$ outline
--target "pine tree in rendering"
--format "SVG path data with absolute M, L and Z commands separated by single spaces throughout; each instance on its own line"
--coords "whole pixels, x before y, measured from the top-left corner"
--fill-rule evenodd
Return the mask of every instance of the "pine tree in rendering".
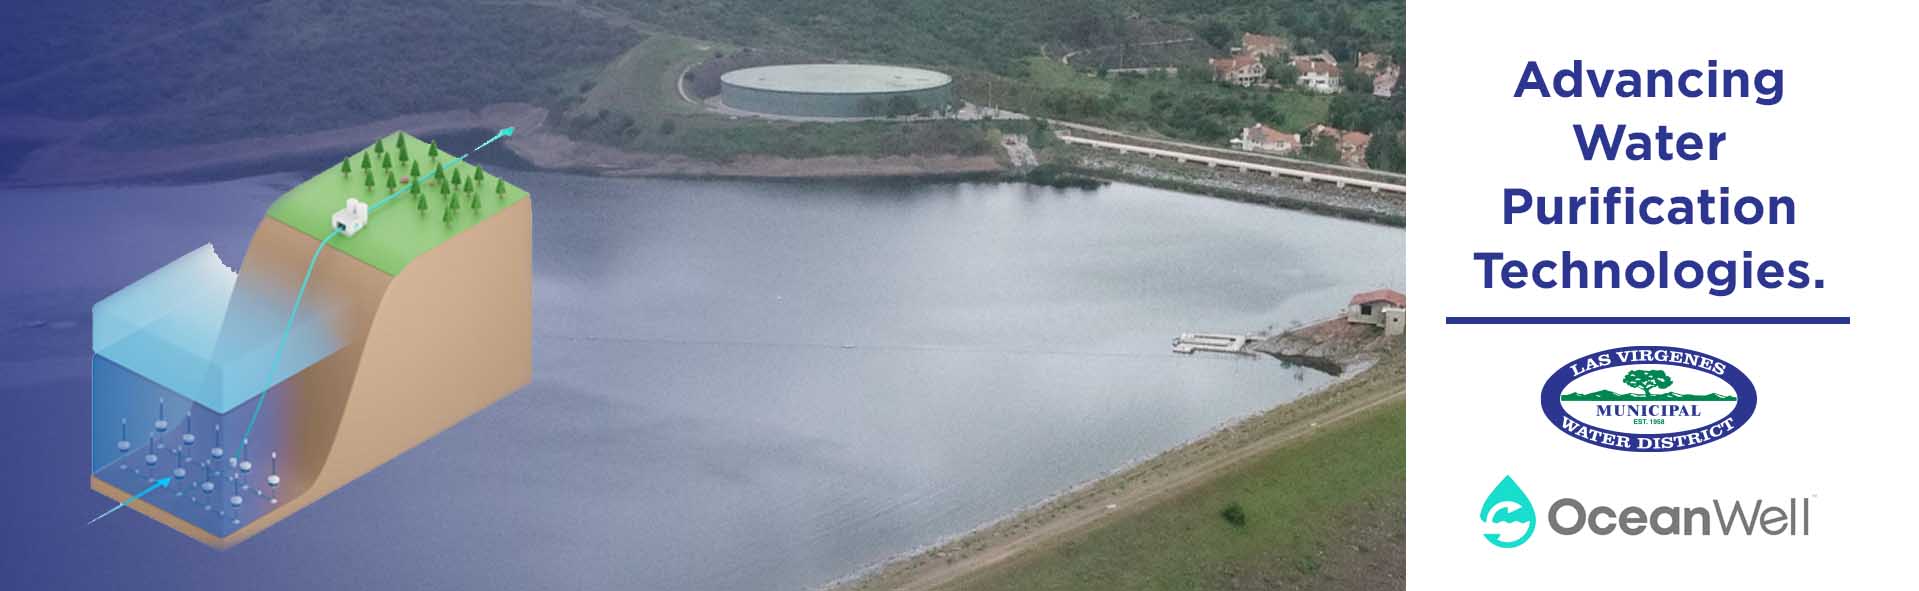
M 384 155 L 385 152 L 384 147 L 384 138 L 376 140 L 374 148 L 373 153 L 378 154 Z
M 496 198 L 503 200 L 506 195 L 506 189 L 504 185 L 503 180 L 496 176 L 495 178 L 496 194 Z
M 402 139 L 396 139 L 396 146 L 398 154 L 398 162 L 405 163 L 409 162 L 409 156 L 405 141 Z
M 415 196 L 416 208 L 419 211 L 424 215 L 429 208 L 427 200 L 423 194 L 416 192 Z
M 460 201 L 458 195 L 450 195 L 448 198 L 448 210 L 458 210 L 460 207 Z
M 364 153 L 363 151 L 360 166 L 361 170 L 370 170 L 372 166 L 372 162 L 369 153 Z
M 476 167 L 473 175 L 473 179 L 477 181 L 485 181 L 485 173 L 483 169 Z
M 394 191 L 397 187 L 396 179 L 392 172 L 389 171 L 386 176 L 385 184 L 387 191 Z
M 339 168 L 340 171 L 343 176 L 349 176 L 352 169 L 350 161 L 350 157 L 343 160 Z
M 444 223 L 450 224 L 453 220 L 453 209 L 449 208 L 443 214 L 442 218 Z
M 420 170 L 417 162 L 410 163 L 409 173 L 409 177 L 417 182 L 420 178 Z M 404 154 L 401 160 L 405 160 Z
M 475 193 L 470 195 L 469 208 L 477 212 L 480 210 L 480 202 L 477 193 Z
M 364 185 L 366 189 L 370 190 L 374 188 L 375 182 L 369 170 L 364 175 Z
M 437 143 L 437 140 L 430 143 L 427 154 L 429 158 L 436 162 L 440 153 Z
M 383 169 L 391 170 L 392 166 L 392 162 L 391 155 L 383 154 L 381 160 L 381 165 Z

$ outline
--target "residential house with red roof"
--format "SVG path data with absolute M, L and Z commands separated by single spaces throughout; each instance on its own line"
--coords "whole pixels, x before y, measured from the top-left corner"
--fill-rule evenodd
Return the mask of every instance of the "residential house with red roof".
M 1243 53 L 1224 58 L 1212 58 L 1208 60 L 1214 72 L 1213 80 L 1223 82 L 1227 82 L 1241 86 L 1252 86 L 1264 78 L 1267 72 L 1266 68 L 1258 56 Z
M 1298 134 L 1282 132 L 1255 122 L 1255 125 L 1242 129 L 1240 137 L 1233 141 L 1246 150 L 1270 152 L 1283 155 L 1297 153 L 1301 147 L 1301 140 Z
M 1357 294 L 1350 298 L 1346 313 L 1346 320 L 1351 323 L 1375 325 L 1384 328 L 1387 334 L 1403 334 L 1405 330 L 1406 297 L 1403 293 L 1390 289 L 1378 289 Z
M 1366 167 L 1366 151 L 1371 139 L 1371 135 L 1362 132 L 1342 130 L 1321 124 L 1317 124 L 1308 131 L 1308 135 L 1315 141 L 1335 141 L 1340 155 L 1340 164 L 1356 167 Z
M 1341 74 L 1337 60 L 1329 52 L 1321 52 L 1320 54 L 1291 56 L 1291 63 L 1298 75 L 1296 83 L 1317 92 L 1329 94 L 1339 92 L 1342 88 Z
M 1247 32 L 1243 33 L 1238 53 L 1260 57 L 1276 57 L 1284 55 L 1289 51 L 1290 45 L 1280 37 Z

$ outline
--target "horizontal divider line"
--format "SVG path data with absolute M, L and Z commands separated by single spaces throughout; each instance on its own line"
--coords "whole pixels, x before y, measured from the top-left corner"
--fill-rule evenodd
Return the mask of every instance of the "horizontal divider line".
M 1630 325 L 1848 325 L 1852 322 L 1850 316 L 1447 316 L 1446 324 L 1473 325 L 1600 325 L 1605 324 Z

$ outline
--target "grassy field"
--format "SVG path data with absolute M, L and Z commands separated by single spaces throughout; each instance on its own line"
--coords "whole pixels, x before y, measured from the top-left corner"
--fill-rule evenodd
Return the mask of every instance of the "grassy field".
M 702 108 L 681 99 L 677 85 L 680 73 L 687 68 L 711 57 L 714 52 L 731 50 L 682 38 L 669 36 L 652 36 L 627 51 L 578 87 L 586 90 L 577 94 L 563 116 L 569 118 L 592 117 L 603 111 L 631 117 L 640 126 L 653 127 L 672 117 L 699 113 Z
M 1403 399 L 1368 410 L 1364 414 L 1238 466 L 1221 477 L 1135 513 L 1119 516 L 1079 536 L 1021 556 L 1002 566 L 965 579 L 950 588 L 989 590 L 1105 589 L 1373 588 L 1403 577 L 1403 523 L 1405 408 Z M 1244 525 L 1234 525 L 1222 516 L 1228 507 L 1239 507 Z
M 489 174 L 472 183 L 473 193 L 462 190 L 480 168 L 453 159 L 458 156 L 441 153 L 436 159 L 428 156 L 429 144 L 400 132 L 380 139 L 392 168 L 381 167 L 382 157 L 373 153 L 373 146 L 347 157 L 354 170 L 343 174 L 337 167 L 324 171 L 283 194 L 268 210 L 268 215 L 318 240 L 333 232 L 331 217 L 352 197 L 372 205 L 397 191 L 401 195 L 370 214 L 367 226 L 351 238 L 342 234 L 331 241 L 333 247 L 391 275 L 398 275 L 412 260 L 503 209 L 529 196 L 525 191 Z M 417 184 L 421 191 L 417 198 L 400 179 L 409 176 L 415 166 L 428 181 Z M 410 160 L 403 164 L 396 158 L 403 142 Z M 388 189 L 385 183 L 390 173 L 395 180 L 397 189 Z M 450 180 L 461 179 L 460 189 L 453 188 Z M 361 164 L 363 156 L 371 163 L 371 170 Z M 365 183 L 368 177 L 374 178 L 371 188 Z

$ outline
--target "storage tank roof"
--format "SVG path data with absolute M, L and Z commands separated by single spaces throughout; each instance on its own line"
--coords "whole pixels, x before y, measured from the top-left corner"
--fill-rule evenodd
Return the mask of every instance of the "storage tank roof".
M 952 79 L 948 74 L 923 69 L 895 66 L 860 64 L 801 64 L 746 68 L 725 73 L 721 76 L 722 83 L 737 87 L 778 92 L 825 94 L 857 94 L 905 92 L 937 88 L 951 83 Z

